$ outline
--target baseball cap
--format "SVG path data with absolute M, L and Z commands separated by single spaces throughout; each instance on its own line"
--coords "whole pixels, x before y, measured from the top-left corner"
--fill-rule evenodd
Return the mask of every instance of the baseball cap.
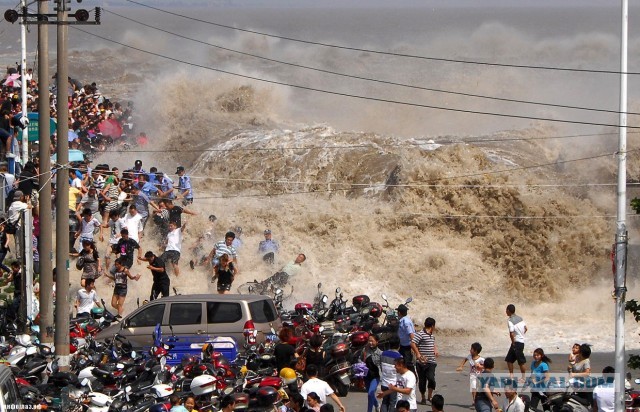
M 270 229 L 267 229 L 265 230 L 264 231 L 265 236 L 267 234 L 271 234 L 271 230 Z
M 400 304 L 397 309 L 398 312 L 402 312 L 404 313 L 408 312 L 408 307 L 406 305 L 402 304 Z
M 178 166 L 176 172 L 177 173 L 178 173 L 185 170 L 186 169 L 182 166 Z

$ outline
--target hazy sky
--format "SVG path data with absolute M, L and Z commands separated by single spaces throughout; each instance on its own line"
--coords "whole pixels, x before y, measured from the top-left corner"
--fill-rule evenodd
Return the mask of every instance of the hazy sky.
M 334 7 L 430 7 L 442 8 L 447 7 L 466 7 L 470 8 L 494 6 L 505 7 L 573 7 L 598 6 L 611 7 L 613 0 L 141 0 L 144 4 L 153 5 L 170 5 L 174 6 L 185 5 L 193 5 L 204 6 L 209 5 L 239 7 L 307 7 L 311 8 Z M 127 4 L 126 0 L 84 0 L 83 4 L 87 7 Z M 19 0 L 0 0 L 1 5 L 14 6 L 20 3 Z

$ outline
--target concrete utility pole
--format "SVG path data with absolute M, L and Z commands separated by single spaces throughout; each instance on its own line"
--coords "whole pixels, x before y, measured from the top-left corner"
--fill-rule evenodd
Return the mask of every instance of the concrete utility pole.
M 39 246 L 40 256 L 40 339 L 41 343 L 49 346 L 53 345 L 54 335 L 53 298 L 53 285 L 52 266 L 53 252 L 52 231 L 47 228 L 52 228 L 51 186 L 52 180 L 50 154 L 50 135 L 49 80 L 48 25 L 40 24 L 38 28 L 38 88 L 40 97 L 38 101 L 39 123 L 39 148 L 40 170 L 39 182 L 40 190 L 39 213 L 41 233 Z M 48 1 L 38 1 L 38 14 L 46 14 L 48 10 Z
M 57 108 L 57 161 L 60 166 L 57 171 L 56 180 L 57 193 L 56 198 L 56 259 L 57 275 L 56 288 L 57 302 L 55 314 L 55 351 L 60 371 L 68 371 L 70 362 L 69 341 L 69 269 L 68 265 L 69 257 L 69 231 L 68 210 L 69 187 L 67 166 L 69 157 L 68 152 L 68 71 L 67 40 L 68 28 L 66 24 L 67 18 L 67 6 L 65 0 L 56 0 L 57 8 Z
M 615 242 L 616 271 L 615 276 L 615 297 L 616 301 L 615 310 L 615 369 L 616 373 L 615 384 L 615 412 L 625 412 L 625 369 L 626 365 L 625 346 L 625 310 L 626 274 L 628 235 L 626 225 L 626 211 L 627 207 L 626 192 L 627 121 L 627 60 L 628 18 L 628 0 L 622 0 L 621 33 L 620 86 L 618 164 L 617 205 L 616 233 Z

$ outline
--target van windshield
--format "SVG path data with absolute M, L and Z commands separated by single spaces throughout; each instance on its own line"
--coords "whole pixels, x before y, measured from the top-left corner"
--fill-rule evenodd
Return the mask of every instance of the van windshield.
M 248 303 L 251 315 L 253 321 L 257 323 L 262 323 L 273 322 L 277 317 L 277 313 L 274 305 L 271 300 L 266 299 Z

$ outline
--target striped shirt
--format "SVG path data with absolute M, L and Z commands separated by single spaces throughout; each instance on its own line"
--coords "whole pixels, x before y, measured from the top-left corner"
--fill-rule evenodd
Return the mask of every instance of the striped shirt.
M 436 363 L 435 348 L 435 338 L 432 333 L 429 333 L 423 330 L 414 334 L 413 343 L 415 343 L 418 349 L 419 353 L 423 356 L 427 358 L 427 363 Z
M 215 253 L 215 258 L 218 259 L 224 254 L 228 255 L 230 259 L 234 260 L 237 256 L 237 254 L 236 249 L 232 246 L 227 246 L 224 240 L 218 242 L 214 245 Z

